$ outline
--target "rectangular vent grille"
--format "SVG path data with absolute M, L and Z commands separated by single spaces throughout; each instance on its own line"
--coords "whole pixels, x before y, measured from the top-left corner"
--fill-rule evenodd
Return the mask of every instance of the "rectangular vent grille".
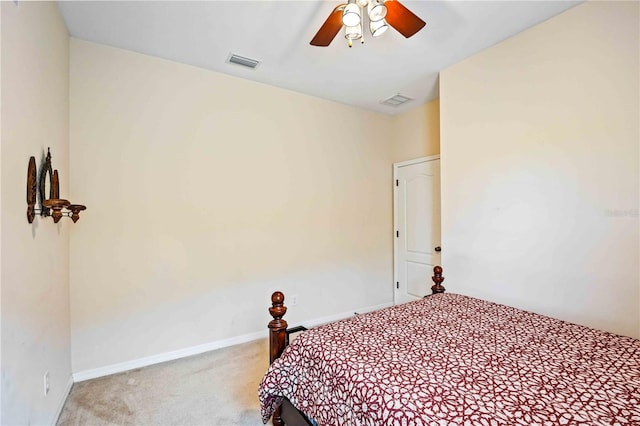
M 227 60 L 228 63 L 231 63 L 246 67 L 251 69 L 255 69 L 261 62 L 257 60 L 245 57 L 235 54 L 230 54 Z
M 381 103 L 387 105 L 396 107 L 413 100 L 413 99 L 403 95 L 398 94 L 382 101 Z

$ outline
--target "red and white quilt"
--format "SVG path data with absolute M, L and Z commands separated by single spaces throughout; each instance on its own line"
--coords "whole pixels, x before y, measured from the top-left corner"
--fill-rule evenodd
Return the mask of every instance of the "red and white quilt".
M 400 305 L 319 327 L 300 334 L 270 367 L 259 388 L 264 423 L 285 397 L 310 418 L 325 425 L 640 425 L 640 340 L 615 335 L 490 302 L 455 294 L 438 294 L 418 301 Z

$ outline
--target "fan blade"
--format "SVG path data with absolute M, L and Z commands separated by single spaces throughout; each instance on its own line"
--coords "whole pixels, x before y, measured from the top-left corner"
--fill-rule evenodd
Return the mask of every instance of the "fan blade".
M 342 16 L 345 5 L 344 4 L 336 7 L 331 13 L 309 44 L 316 46 L 329 46 L 329 45 L 335 37 L 342 27 Z
M 426 25 L 425 22 L 396 0 L 387 0 L 384 4 L 387 8 L 387 13 L 385 18 L 388 24 L 390 25 L 407 38 L 411 37 Z

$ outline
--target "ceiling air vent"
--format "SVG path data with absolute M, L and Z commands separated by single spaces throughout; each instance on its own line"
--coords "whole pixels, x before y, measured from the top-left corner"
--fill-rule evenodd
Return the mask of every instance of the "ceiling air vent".
M 257 60 L 245 57 L 233 53 L 228 56 L 227 62 L 235 64 L 252 69 L 255 69 L 261 62 Z
M 403 95 L 398 94 L 382 101 L 381 100 L 381 104 L 383 104 L 395 107 L 399 106 L 414 99 L 407 97 Z

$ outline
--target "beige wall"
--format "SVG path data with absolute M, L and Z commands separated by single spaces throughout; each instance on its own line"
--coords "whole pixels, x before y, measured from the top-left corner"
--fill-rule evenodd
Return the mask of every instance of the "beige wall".
M 2 387 L 1 383 L 2 359 L 2 271 L 2 244 L 0 243 L 0 424 L 2 424 Z M 2 37 L 2 8 L 0 5 L 0 143 L 2 140 L 2 127 L 1 123 L 2 107 L 2 57 L 1 53 Z M 2 198 L 0 194 L 0 241 L 2 240 Z M 0 189 L 2 184 L 2 155 L 1 142 L 0 145 Z
M 485 297 L 568 320 L 640 338 L 640 308 L 638 260 L 639 118 L 638 2 L 587 2 L 445 70 L 440 76 L 443 257 L 449 290 Z
M 68 149 L 68 119 L 69 37 L 55 3 L 20 2 L 18 7 L 12 2 L 1 2 L 1 126 L 2 130 L 1 151 L 1 297 L 2 425 L 52 424 L 71 380 L 69 318 L 69 236 L 71 221 L 64 220 L 56 226 L 51 219 L 38 219 L 31 225 L 27 222 L 25 196 L 27 164 L 30 156 L 35 156 L 39 162 L 47 147 L 51 147 L 54 167 L 60 171 L 62 196 L 68 194 L 69 182 Z M 48 370 L 50 374 L 50 391 L 48 396 L 43 396 L 43 374 Z
M 437 99 L 400 115 L 394 116 L 392 121 L 393 131 L 393 149 L 392 162 L 394 163 L 434 155 L 440 153 L 440 111 L 439 100 Z
M 291 323 L 391 301 L 392 292 L 391 118 L 300 94 L 156 58 L 72 39 L 71 46 L 71 130 L 72 198 L 85 201 L 89 208 L 73 229 L 71 245 L 72 359 L 74 373 L 253 332 L 264 332 L 269 318 L 266 308 L 271 292 L 277 289 L 299 298 L 287 315 Z

